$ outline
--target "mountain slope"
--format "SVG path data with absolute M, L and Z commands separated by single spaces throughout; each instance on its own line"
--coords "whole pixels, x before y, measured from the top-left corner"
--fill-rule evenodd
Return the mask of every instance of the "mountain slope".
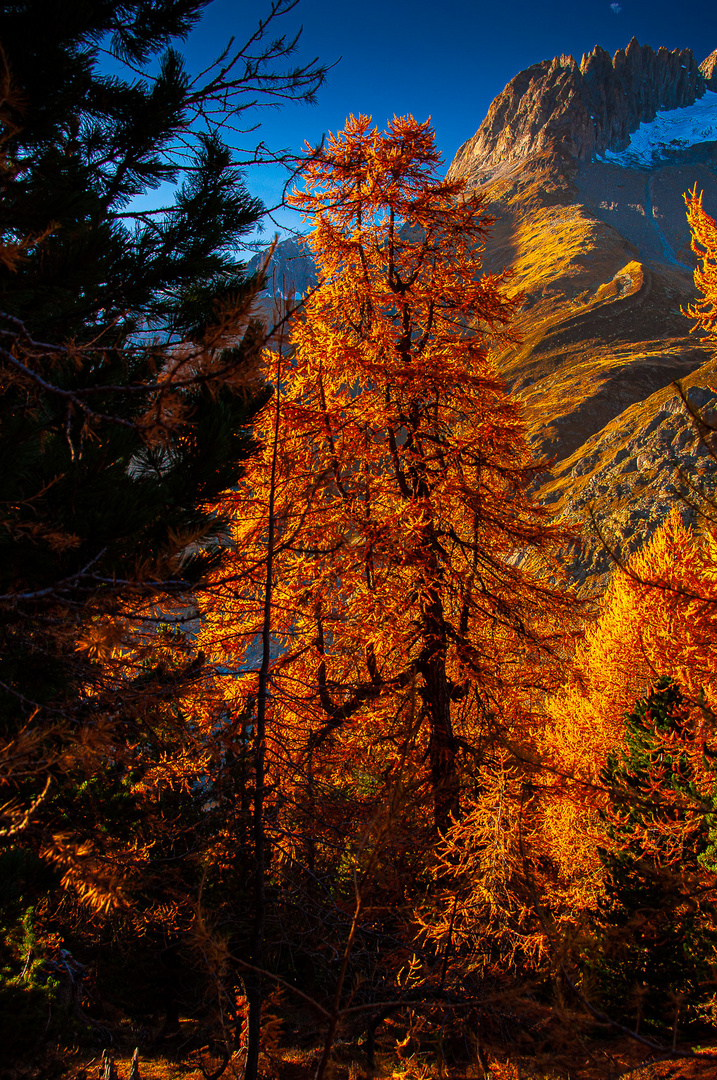
M 623 550 L 634 548 L 652 531 L 681 487 L 672 454 L 655 450 L 676 445 L 657 429 L 672 423 L 673 413 L 663 415 L 665 398 L 674 397 L 673 379 L 688 377 L 692 386 L 717 387 L 711 356 L 680 310 L 694 298 L 693 261 L 682 193 L 695 186 L 705 192 L 705 209 L 717 214 L 717 133 L 716 52 L 698 69 L 690 50 L 653 52 L 634 41 L 612 59 L 598 48 L 578 63 L 571 57 L 554 58 L 516 76 L 493 104 L 475 136 L 461 147 L 449 170 L 483 195 L 496 226 L 485 259 L 487 270 L 513 269 L 515 289 L 525 296 L 513 329 L 517 340 L 499 349 L 499 361 L 509 383 L 523 397 L 536 452 L 558 459 L 541 493 L 569 514 L 585 515 L 589 507 L 608 530 L 628 532 Z M 617 481 L 612 458 L 649 428 L 651 453 L 626 451 Z M 601 572 L 609 564 L 597 541 L 593 555 Z M 651 461 L 651 471 L 624 463 Z

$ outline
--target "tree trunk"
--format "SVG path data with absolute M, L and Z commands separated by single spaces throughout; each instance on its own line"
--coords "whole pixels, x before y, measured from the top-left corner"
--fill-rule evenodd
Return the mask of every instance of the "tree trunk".
M 136 1047 L 131 1062 L 128 1080 L 141 1080 L 139 1068 L 139 1048 Z
M 117 1080 L 117 1074 L 114 1061 L 114 1057 L 109 1050 L 105 1049 L 103 1052 L 99 1072 L 99 1080 Z
M 422 692 L 425 713 L 430 726 L 430 753 L 435 827 L 442 834 L 459 813 L 459 788 L 456 764 L 456 746 L 452 728 L 450 686 L 446 670 L 447 643 L 442 603 L 437 588 L 430 591 L 430 601 L 424 610 L 424 651 L 419 667 L 425 683 Z
M 247 1057 L 244 1078 L 248 1080 L 256 1080 L 258 1073 L 261 1031 L 262 979 L 259 969 L 263 967 L 266 902 L 265 882 L 266 860 L 266 842 L 264 817 L 266 734 L 266 712 L 269 690 L 268 678 L 271 654 L 272 592 L 275 525 L 275 501 L 277 460 L 280 419 L 281 353 L 278 349 L 274 433 L 269 501 L 266 570 L 263 623 L 262 628 L 262 658 L 258 681 L 254 759 L 255 781 L 253 824 L 255 867 L 254 894 L 254 917 L 251 950 L 252 963 L 255 969 L 246 973 L 245 980 L 249 1009 L 247 1032 Z

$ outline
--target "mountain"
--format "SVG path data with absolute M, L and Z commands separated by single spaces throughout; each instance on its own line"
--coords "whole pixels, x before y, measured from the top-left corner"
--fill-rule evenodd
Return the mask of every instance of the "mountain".
M 499 349 L 499 361 L 508 382 L 523 398 L 536 452 L 557 460 L 541 486 L 541 496 L 571 517 L 592 515 L 598 527 L 624 555 L 642 544 L 686 485 L 675 465 L 702 475 L 709 486 L 714 460 L 702 449 L 671 382 L 679 377 L 694 387 L 699 406 L 708 406 L 717 385 L 715 362 L 680 310 L 694 299 L 693 266 L 683 193 L 694 187 L 704 191 L 705 209 L 717 215 L 717 50 L 699 68 L 690 50 L 654 50 L 634 40 L 612 58 L 598 47 L 579 62 L 566 55 L 536 65 L 517 75 L 496 99 L 475 135 L 460 148 L 448 172 L 483 195 L 495 223 L 484 261 L 488 271 L 514 270 L 514 288 L 525 296 L 513 328 L 516 341 Z M 597 539 L 587 560 L 591 571 L 607 571 L 611 558 Z
M 295 239 L 290 238 L 278 243 L 270 257 L 267 269 L 267 286 L 265 293 L 269 296 L 279 296 L 289 299 L 302 295 L 317 284 L 317 279 L 315 266 L 305 243 L 301 238 Z M 247 270 L 251 273 L 258 271 L 264 263 L 266 256 L 258 253 L 247 263 Z
M 618 50 L 613 58 L 599 46 L 583 57 L 579 66 L 573 57 L 564 55 L 537 64 L 519 73 L 492 104 L 476 135 L 460 148 L 450 170 L 457 175 L 470 175 L 474 181 L 489 176 L 496 165 L 524 160 L 545 150 L 563 149 L 575 160 L 590 161 L 607 150 L 624 150 L 641 123 L 654 121 L 659 112 L 692 105 L 709 89 L 717 89 L 713 64 L 700 70 L 690 49 L 668 51 L 661 47 L 656 54 L 649 46 L 640 46 L 634 37 L 625 50 Z
M 599 46 L 578 61 L 565 55 L 536 64 L 515 76 L 493 103 L 474 136 L 460 148 L 447 172 L 481 194 L 495 225 L 483 259 L 487 271 L 513 270 L 512 288 L 524 296 L 510 343 L 496 344 L 496 356 L 509 386 L 522 397 L 536 453 L 555 461 L 539 488 L 540 497 L 568 516 L 589 517 L 622 555 L 640 546 L 694 477 L 712 489 L 715 462 L 699 440 L 672 382 L 683 378 L 697 407 L 708 410 L 717 394 L 717 365 L 681 310 L 695 298 L 692 255 L 683 194 L 695 186 L 704 192 L 705 209 L 717 217 L 717 49 L 699 65 L 690 49 L 656 51 L 633 40 L 612 58 Z M 295 280 L 308 280 L 310 265 L 295 241 L 278 246 L 273 258 L 294 267 Z M 598 539 L 576 571 L 581 575 L 605 574 L 612 559 Z

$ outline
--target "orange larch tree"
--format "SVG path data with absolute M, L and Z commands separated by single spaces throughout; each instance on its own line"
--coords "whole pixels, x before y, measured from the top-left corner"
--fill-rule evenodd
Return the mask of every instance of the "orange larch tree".
M 267 358 L 276 396 L 257 423 L 265 451 L 221 508 L 233 513 L 231 569 L 216 578 L 200 641 L 218 674 L 203 698 L 210 715 L 221 709 L 255 746 L 255 807 L 261 801 L 274 864 L 302 864 L 313 883 L 327 873 L 352 902 L 351 865 L 369 865 L 385 911 L 405 903 L 405 883 L 421 874 L 421 851 L 459 815 L 462 789 L 478 786 L 481 763 L 495 737 L 520 738 L 556 674 L 572 597 L 560 583 L 559 554 L 569 537 L 551 523 L 527 490 L 539 467 L 530 460 L 520 403 L 509 395 L 490 357 L 492 340 L 503 335 L 521 299 L 510 294 L 510 276 L 482 276 L 481 256 L 490 221 L 479 198 L 438 175 L 439 158 L 430 124 L 397 118 L 381 133 L 360 116 L 306 158 L 305 189 L 292 197 L 314 227 L 309 239 L 320 281 L 292 321 L 290 347 Z M 385 868 L 379 869 L 376 851 L 383 844 Z M 255 831 L 260 875 L 262 836 Z M 257 967 L 260 949 L 249 950 Z
M 294 752 L 313 750 L 342 732 L 387 737 L 401 697 L 415 683 L 428 756 L 436 826 L 442 829 L 458 808 L 458 754 L 473 752 L 478 729 L 486 730 L 519 700 L 524 709 L 546 680 L 545 664 L 559 638 L 559 617 L 571 602 L 530 560 L 536 554 L 555 573 L 553 557 L 565 539 L 526 492 L 537 468 L 529 459 L 520 404 L 509 396 L 489 356 L 490 343 L 508 323 L 520 300 L 509 295 L 509 278 L 480 275 L 483 242 L 490 224 L 479 198 L 437 175 L 439 159 L 430 125 L 396 118 L 382 134 L 361 116 L 309 156 L 304 171 L 306 190 L 292 197 L 314 226 L 309 242 L 319 269 L 319 284 L 296 319 L 277 391 L 281 396 L 275 503 L 274 582 L 272 708 L 281 710 Z M 204 636 L 208 649 L 236 672 L 245 668 L 261 622 L 262 577 L 269 496 L 264 460 L 236 493 L 233 575 L 215 585 L 221 600 L 209 614 Z M 225 678 L 224 691 L 246 697 L 254 677 L 247 671 L 240 680 Z M 268 408 L 263 436 L 270 455 L 273 409 Z
M 694 273 L 695 285 L 703 297 L 688 308 L 686 314 L 695 319 L 698 327 L 706 331 L 714 337 L 717 333 L 717 223 L 703 208 L 703 192 L 697 193 L 696 187 L 685 196 L 688 221 L 690 227 L 692 240 L 692 249 L 700 261 Z

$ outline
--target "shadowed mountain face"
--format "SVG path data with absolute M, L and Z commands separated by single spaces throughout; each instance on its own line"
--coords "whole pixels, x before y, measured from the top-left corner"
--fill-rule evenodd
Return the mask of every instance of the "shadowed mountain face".
M 302 295 L 315 286 L 317 281 L 315 265 L 304 241 L 300 239 L 287 239 L 276 245 L 266 270 L 266 286 L 265 293 L 270 296 L 280 296 L 290 299 Z M 265 261 L 265 255 L 255 255 L 247 265 L 248 272 L 253 273 L 261 269 Z
M 475 136 L 461 147 L 448 172 L 484 195 L 495 224 L 484 261 L 487 270 L 513 269 L 513 287 L 526 298 L 513 328 L 516 340 L 499 348 L 499 360 L 507 381 L 523 397 L 536 452 L 557 460 L 540 493 L 569 514 L 592 514 L 607 533 L 627 535 L 622 551 L 635 550 L 655 527 L 683 484 L 675 467 L 687 436 L 670 437 L 681 403 L 670 383 L 680 377 L 696 388 L 702 406 L 717 386 L 716 364 L 680 309 L 694 299 L 693 266 L 683 193 L 696 186 L 704 192 L 705 209 L 717 216 L 717 51 L 698 68 L 690 50 L 653 52 L 633 41 L 612 60 L 599 48 L 577 63 L 571 56 L 543 62 L 515 77 L 493 104 Z M 699 474 L 709 483 L 712 459 L 699 456 Z M 601 572 L 608 564 L 595 547 L 594 555 Z

